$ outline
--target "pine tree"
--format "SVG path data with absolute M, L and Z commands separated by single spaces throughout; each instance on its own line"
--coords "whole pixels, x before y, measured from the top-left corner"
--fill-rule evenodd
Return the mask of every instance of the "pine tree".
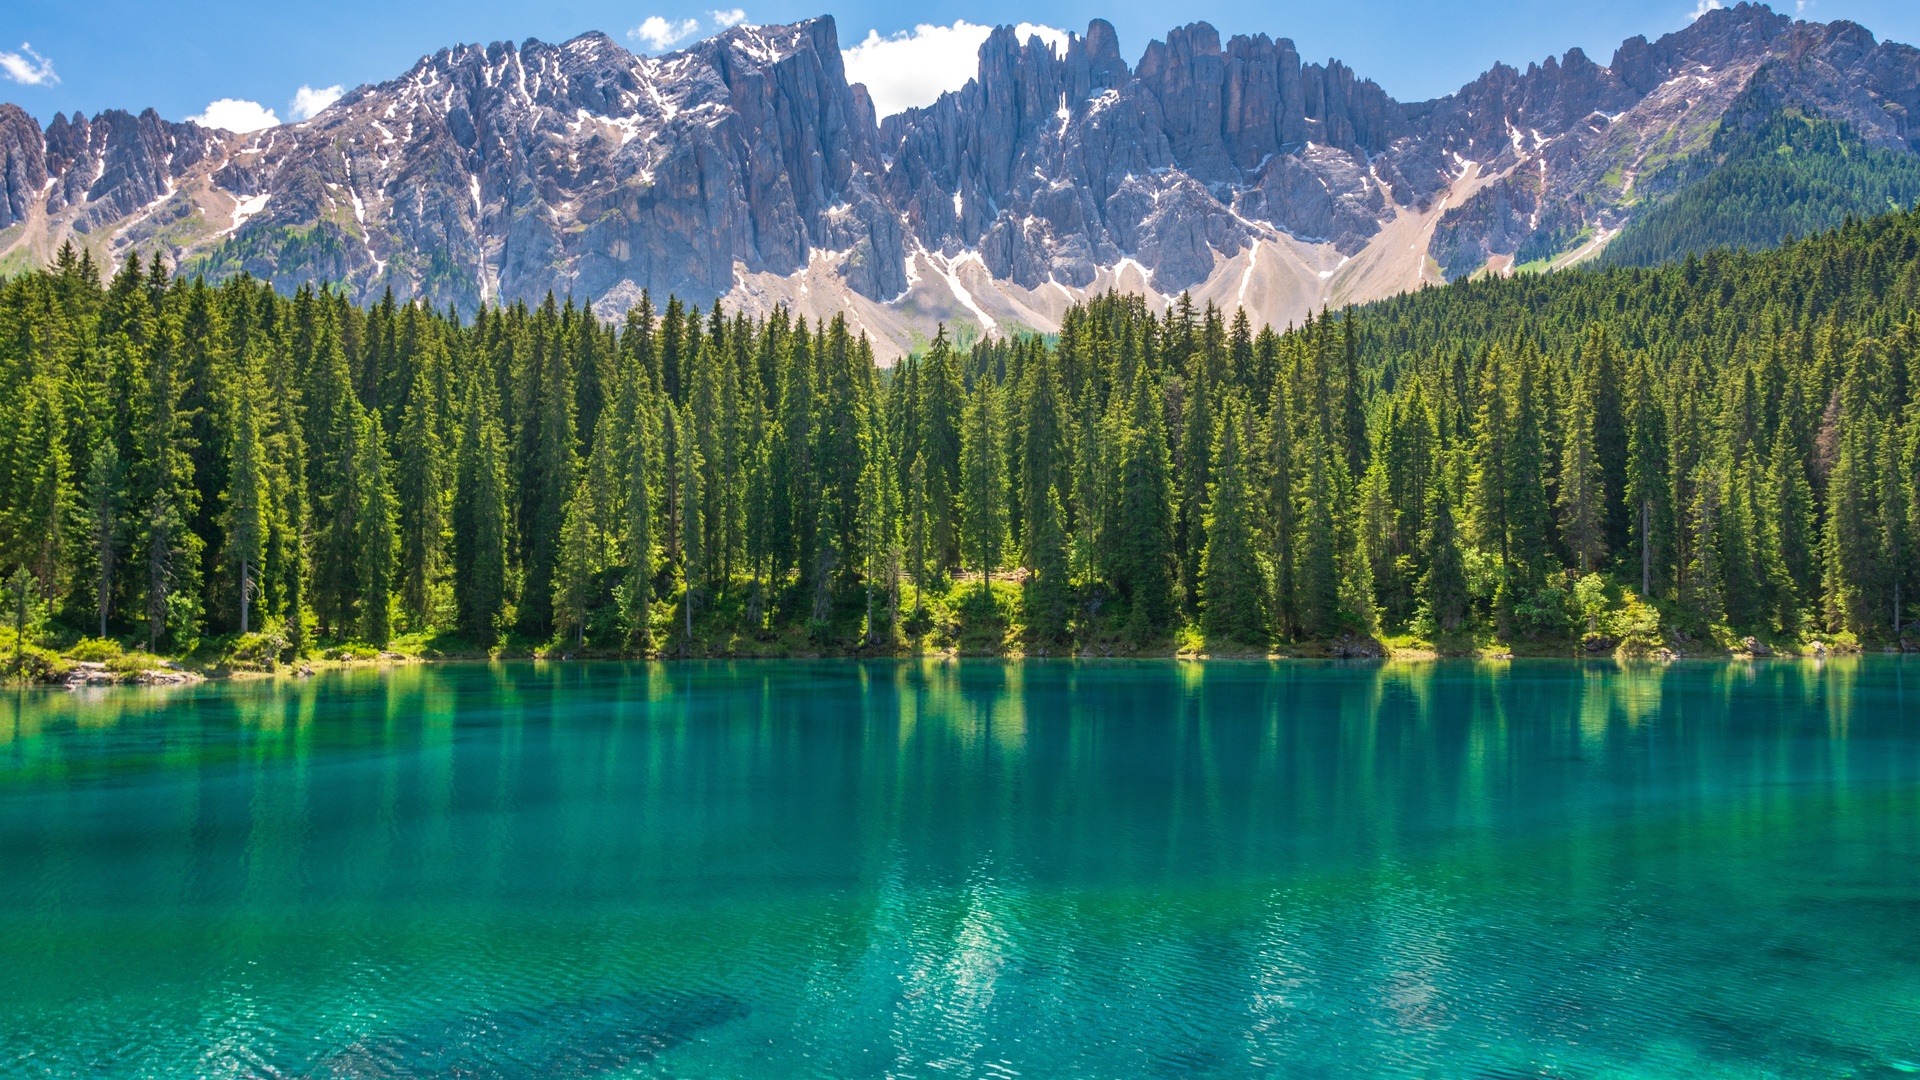
M 962 548 L 965 559 L 979 575 L 981 595 L 988 593 L 990 574 L 1000 567 L 1007 540 L 1007 514 L 1002 494 L 1006 479 L 996 395 L 988 380 L 979 380 L 966 406 L 961 459 Z
M 1567 400 L 1562 427 L 1564 439 L 1558 496 L 1562 536 L 1582 573 L 1599 568 L 1607 555 L 1607 496 L 1605 488 L 1605 471 L 1598 450 L 1595 429 L 1599 399 L 1599 372 L 1592 362 L 1576 376 L 1575 391 Z
M 291 654 L 296 657 L 306 652 L 309 608 L 309 545 L 310 522 L 307 479 L 307 447 L 296 403 L 298 397 L 292 358 L 284 348 L 274 348 L 267 358 L 268 410 L 264 426 L 272 507 L 263 560 L 262 597 L 271 616 L 280 620 Z
M 250 633 L 252 603 L 259 588 L 259 572 L 264 559 L 270 513 L 266 455 L 260 418 L 266 390 L 257 355 L 244 355 L 232 386 L 233 412 L 227 439 L 228 461 L 226 471 L 228 489 L 225 510 L 226 563 L 231 573 L 239 614 L 239 632 Z
M 594 598 L 593 591 L 594 575 L 600 570 L 600 553 L 597 549 L 594 524 L 597 513 L 594 503 L 592 488 L 584 477 L 577 482 L 565 509 L 552 602 L 557 635 L 572 641 L 576 647 L 583 645 L 586 624 Z
M 1298 483 L 1293 446 L 1293 420 L 1285 380 L 1281 379 L 1273 384 L 1268 414 L 1269 444 L 1266 475 L 1267 479 L 1268 532 L 1274 581 L 1274 602 L 1272 609 L 1279 631 L 1286 636 L 1296 636 L 1300 630 L 1299 605 L 1296 576 L 1296 545 L 1299 539 L 1298 504 L 1294 490 Z
M 1318 424 L 1308 423 L 1305 468 L 1297 497 L 1302 532 L 1297 549 L 1300 558 L 1296 588 L 1300 638 L 1312 639 L 1325 638 L 1336 633 L 1339 622 L 1341 579 L 1337 530 L 1335 524 L 1335 491 L 1331 477 L 1331 452 Z
M 907 500 L 908 530 L 906 545 L 908 572 L 915 587 L 914 615 L 919 615 L 924 609 L 925 596 L 929 587 L 929 561 L 932 551 L 933 530 L 926 484 L 926 467 L 924 458 L 916 455 L 910 470 L 910 487 Z
M 1879 537 L 1874 502 L 1874 455 L 1868 419 L 1848 416 L 1843 419 L 1838 456 L 1828 480 L 1828 527 L 1824 554 L 1827 622 L 1831 628 L 1865 636 L 1874 626 L 1881 593 Z
M 411 629 L 428 627 L 433 617 L 433 592 L 444 571 L 446 520 L 446 483 L 438 421 L 437 389 L 431 368 L 418 368 L 401 417 L 395 452 L 394 473 L 401 567 L 401 607 Z
M 1212 479 L 1212 453 L 1215 437 L 1212 401 L 1216 385 L 1209 372 L 1209 365 L 1204 359 L 1195 365 L 1182 406 L 1183 430 L 1178 458 L 1179 500 L 1176 521 L 1175 546 L 1180 568 L 1180 582 L 1183 605 L 1191 611 L 1201 599 L 1201 562 L 1207 543 L 1205 523 L 1208 515 L 1208 496 Z
M 871 444 L 872 362 L 865 349 L 851 338 L 844 315 L 837 315 L 827 326 L 821 357 L 820 381 L 822 402 L 813 456 L 818 482 L 819 501 L 816 519 L 817 587 L 824 583 L 824 568 L 828 562 L 850 575 L 862 563 L 859 488 Z
M 780 418 L 770 450 L 771 487 L 773 492 L 772 529 L 774 534 L 775 564 L 781 577 L 792 568 L 804 583 L 814 568 L 814 524 L 817 513 L 818 485 L 812 466 L 816 402 L 816 389 L 809 335 L 803 322 L 781 343 L 780 384 Z
M 898 536 L 899 499 L 894 483 L 895 472 L 889 439 L 876 438 L 863 475 L 860 496 L 862 544 L 865 559 L 862 571 L 866 594 L 864 641 L 868 644 L 877 644 L 891 637 L 897 624 L 897 580 L 900 555 Z M 876 588 L 886 602 L 886 630 L 882 632 L 876 620 L 874 609 Z
M 1349 308 L 1341 320 L 1342 360 L 1340 434 L 1343 445 L 1347 475 L 1354 477 L 1363 476 L 1371 460 L 1371 449 L 1368 436 L 1358 364 L 1358 322 Z
M 932 557 L 937 570 L 944 573 L 959 565 L 960 549 L 961 429 L 965 392 L 954 353 L 941 325 L 918 372 L 923 397 L 919 407 L 920 429 L 918 452 L 925 465 L 927 502 L 932 528 Z
M 1135 382 L 1122 455 L 1118 510 L 1113 517 L 1118 538 L 1115 555 L 1116 583 L 1132 604 L 1127 631 L 1137 641 L 1165 632 L 1171 621 L 1176 581 L 1173 542 L 1172 486 L 1165 430 L 1158 395 L 1149 377 L 1138 377 Z
M 198 492 L 193 488 L 189 433 L 179 410 L 181 388 L 177 382 L 171 322 L 162 318 L 146 355 L 135 481 L 140 509 L 140 552 L 144 560 L 145 617 L 149 650 L 158 650 L 162 641 L 186 645 L 199 617 L 198 573 L 202 541 L 188 528 L 198 504 Z
M 704 513 L 703 464 L 696 440 L 692 433 L 693 422 L 689 407 L 683 406 L 672 413 L 679 474 L 677 480 L 680 510 L 678 551 L 680 556 L 683 632 L 682 646 L 683 654 L 690 648 L 693 637 L 693 611 L 700 582 L 705 580 L 709 571 Z
M 1400 567 L 1396 558 L 1398 515 L 1393 502 L 1386 458 L 1392 450 L 1390 442 L 1386 453 L 1376 455 L 1362 479 L 1355 494 L 1356 542 L 1365 562 L 1369 584 L 1364 594 L 1364 608 L 1377 611 L 1384 604 L 1387 615 L 1403 618 L 1412 582 L 1399 580 Z M 1349 591 L 1361 596 L 1358 588 L 1350 585 Z
M 394 522 L 394 497 L 388 474 L 389 468 L 377 413 L 362 410 L 358 421 L 361 430 L 356 440 L 357 451 L 353 465 L 354 520 L 356 525 L 353 557 L 356 562 L 360 588 L 354 602 L 355 629 L 363 640 L 383 647 L 391 637 L 390 606 L 393 587 L 393 565 L 396 542 Z
M 518 613 L 521 624 L 530 631 L 542 634 L 551 628 L 552 581 L 558 555 L 565 505 L 579 472 L 572 359 L 569 348 L 571 335 L 554 326 L 539 353 L 539 378 L 533 404 L 538 416 L 527 441 L 529 458 L 525 463 L 522 498 L 527 510 L 521 538 L 525 578 Z
M 1643 356 L 1635 365 L 1627 405 L 1628 447 L 1626 486 L 1642 598 L 1651 600 L 1664 580 L 1671 515 L 1665 418 L 1648 362 Z
M 7 494 L 9 506 L 0 509 L 12 561 L 25 566 L 37 581 L 40 595 L 51 597 L 65 594 L 69 559 L 69 530 L 75 512 L 74 493 L 69 473 L 64 413 L 57 384 L 50 377 L 40 376 L 25 388 L 24 414 L 11 434 L 14 442 L 13 460 L 7 470 L 13 478 L 13 490 Z
M 106 638 L 112 605 L 114 577 L 122 535 L 121 517 L 124 500 L 123 490 L 124 472 L 114 438 L 109 432 L 94 449 L 86 483 L 87 536 L 91 560 L 90 599 L 99 637 Z
M 1252 440 L 1249 412 L 1236 395 L 1227 400 L 1212 453 L 1216 479 L 1210 495 L 1201 573 L 1205 604 L 1202 625 L 1209 636 L 1264 647 L 1270 634 L 1266 601 L 1267 585 L 1259 557 L 1253 491 L 1246 450 Z
M 1050 484 L 1046 499 L 1036 504 L 1029 532 L 1029 548 L 1035 571 L 1027 582 L 1025 597 L 1025 621 L 1034 640 L 1043 644 L 1059 643 L 1066 639 L 1073 601 L 1067 535 L 1063 526 L 1063 511 L 1057 485 Z
M 1911 482 L 1907 471 L 1902 437 L 1895 422 L 1890 418 L 1884 421 L 1876 434 L 1877 452 L 1876 472 L 1879 485 L 1877 496 L 1878 545 L 1883 566 L 1883 602 L 1896 641 L 1906 615 L 1907 586 L 1914 573 L 1914 553 L 1908 530 L 1908 508 L 1911 503 Z
M 1464 564 L 1456 531 L 1454 513 L 1447 483 L 1443 474 L 1429 489 L 1427 514 L 1428 526 L 1423 536 L 1424 556 L 1428 567 L 1422 580 L 1421 594 L 1429 616 L 1437 629 L 1450 632 L 1462 627 L 1468 613 L 1469 596 Z
M 1796 629 L 1806 604 L 1816 596 L 1815 559 L 1817 543 L 1813 520 L 1814 496 L 1798 453 L 1790 438 L 1787 425 L 1782 424 L 1774 441 L 1768 469 L 1768 483 L 1772 499 L 1770 519 L 1776 523 L 1778 561 L 1785 578 L 1777 606 L 1776 618 L 1783 629 Z
M 483 645 L 492 643 L 507 600 L 508 556 L 508 505 L 503 437 L 494 414 L 494 390 L 486 379 L 477 379 L 470 385 L 464 407 L 464 418 L 457 460 L 452 529 L 455 599 L 459 631 Z
M 316 533 L 313 557 L 313 606 L 322 631 L 338 635 L 350 634 L 363 584 L 359 554 L 360 523 L 356 517 L 361 501 L 355 471 L 363 460 L 360 438 L 369 430 L 361 421 L 363 411 L 355 396 L 346 354 L 331 319 L 322 319 L 314 350 L 306 428 L 313 436 L 309 484 L 314 497 Z
M 1024 390 L 1019 430 L 1023 442 L 1017 459 L 1020 470 L 1019 485 L 1022 504 L 1021 521 L 1029 526 L 1023 530 L 1021 560 L 1026 569 L 1037 570 L 1036 534 L 1032 527 L 1048 512 L 1047 503 L 1058 498 L 1058 491 L 1071 485 L 1065 448 L 1066 420 L 1061 401 L 1062 392 L 1052 351 L 1043 346 L 1035 348 L 1024 372 Z
M 652 646 L 651 616 L 657 543 L 654 518 L 655 486 L 652 481 L 654 438 L 652 409 L 644 402 L 641 370 L 629 371 L 616 406 L 624 432 L 623 468 L 625 485 L 624 520 L 625 549 L 624 614 L 630 640 L 635 648 L 644 651 Z
M 1547 486 L 1546 435 L 1539 394 L 1541 380 L 1538 355 L 1529 347 L 1516 360 L 1511 388 L 1511 437 L 1506 445 L 1507 462 L 1504 470 L 1508 486 L 1505 495 L 1509 559 L 1533 584 L 1544 573 L 1550 549 L 1551 507 Z

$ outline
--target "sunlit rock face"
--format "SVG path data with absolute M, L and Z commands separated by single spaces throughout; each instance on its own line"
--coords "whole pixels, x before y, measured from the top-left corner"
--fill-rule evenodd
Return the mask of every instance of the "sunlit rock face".
M 44 128 L 18 108 L 0 105 L 0 253 L 14 262 L 46 262 L 70 239 L 111 262 L 136 249 L 214 276 L 248 272 L 286 288 L 335 281 L 362 302 L 391 292 L 461 309 L 563 293 L 592 299 L 601 315 L 619 316 L 646 291 L 764 311 L 779 303 L 815 318 L 844 313 L 894 356 L 947 321 L 966 334 L 1054 329 L 1066 307 L 1091 291 L 1120 288 L 1160 298 L 1186 291 L 1280 324 L 1315 310 L 1539 259 L 1563 265 L 1598 252 L 1670 178 L 1672 164 L 1706 145 L 1731 104 L 1759 86 L 1774 100 L 1847 121 L 1871 143 L 1911 150 L 1919 146 L 1920 54 L 1849 23 L 1803 23 L 1745 3 L 1655 41 L 1632 38 L 1603 67 L 1576 50 L 1520 70 L 1501 64 L 1445 99 L 1403 104 L 1338 62 L 1306 63 L 1288 39 L 1220 35 L 1203 22 L 1173 30 L 1128 64 L 1112 27 L 1099 19 L 1058 47 L 1001 27 L 981 46 L 976 78 L 930 105 L 877 120 L 865 87 L 848 83 L 833 19 L 733 29 L 676 54 L 644 58 L 597 32 L 566 42 L 458 46 L 425 58 L 396 80 L 355 89 L 313 119 L 242 135 L 116 111 L 56 118 Z

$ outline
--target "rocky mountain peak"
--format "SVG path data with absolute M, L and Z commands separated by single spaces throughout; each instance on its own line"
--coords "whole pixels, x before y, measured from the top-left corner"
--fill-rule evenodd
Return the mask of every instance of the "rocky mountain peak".
M 250 272 L 284 286 L 340 281 L 359 299 L 384 291 L 462 307 L 569 292 L 616 316 L 648 290 L 763 310 L 780 303 L 813 317 L 842 311 L 895 352 L 951 321 L 967 333 L 1049 328 L 1087 290 L 1128 289 L 1160 298 L 1184 290 L 1280 323 L 1314 309 L 1528 261 L 1560 265 L 1596 254 L 1653 197 L 1743 94 L 1845 120 L 1877 145 L 1914 149 L 1920 54 L 1849 23 L 1799 22 L 1759 4 L 1740 3 L 1660 38 L 1624 41 L 1604 68 L 1577 49 L 1519 67 L 1501 64 L 1439 100 L 1404 103 L 1338 61 L 1306 62 L 1286 37 L 1221 34 L 1203 21 L 1174 28 L 1129 66 L 1112 25 L 1097 19 L 1059 46 L 998 27 L 981 46 L 974 78 L 930 105 L 878 119 L 866 88 L 848 83 L 834 19 L 734 28 L 673 54 L 638 57 L 606 34 L 443 48 L 390 81 L 358 87 L 313 119 L 241 136 L 119 111 L 55 118 L 44 130 L 18 107 L 0 107 L 0 245 L 11 259 L 47 260 L 68 239 L 97 248 L 97 260 L 149 249 L 210 275 Z

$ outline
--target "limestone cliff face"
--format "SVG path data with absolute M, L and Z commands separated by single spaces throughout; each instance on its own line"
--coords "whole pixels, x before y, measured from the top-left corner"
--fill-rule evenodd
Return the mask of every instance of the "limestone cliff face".
M 1290 40 L 1220 34 L 1202 22 L 1175 29 L 1128 64 L 1111 25 L 1097 19 L 1059 49 L 1000 28 L 982 45 L 975 80 L 931 105 L 878 120 L 865 88 L 847 82 L 833 19 L 734 29 L 668 57 L 637 57 L 606 36 L 444 49 L 393 81 L 358 88 L 314 119 L 242 136 L 125 112 L 55 118 L 44 130 L 20 108 L 0 105 L 0 257 L 46 260 L 69 238 L 109 261 L 138 248 L 214 275 L 249 272 L 285 287 L 336 280 L 364 301 L 385 292 L 463 307 L 570 291 L 617 315 L 648 290 L 760 309 L 783 303 L 813 317 L 843 311 L 895 353 L 948 320 L 970 333 L 1052 328 L 1065 306 L 1092 289 L 1122 288 L 1162 297 L 1185 290 L 1280 323 L 1314 309 L 1537 259 L 1573 260 L 1600 249 L 1664 183 L 1669 166 L 1705 144 L 1733 101 L 1755 90 L 1844 121 L 1878 144 L 1920 150 L 1920 53 L 1847 23 L 1809 24 L 1745 3 L 1655 41 L 1629 39 L 1604 67 L 1577 50 L 1521 70 L 1500 64 L 1447 98 L 1404 104 L 1337 62 L 1305 63 Z

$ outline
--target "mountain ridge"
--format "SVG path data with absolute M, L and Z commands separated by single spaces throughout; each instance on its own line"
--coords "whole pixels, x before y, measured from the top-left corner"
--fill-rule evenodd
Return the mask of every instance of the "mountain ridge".
M 1314 310 L 1527 263 L 1566 265 L 1590 257 L 1681 177 L 1761 71 L 1779 102 L 1845 123 L 1867 145 L 1910 153 L 1920 148 L 1920 53 L 1847 22 L 1812 23 L 1741 3 L 1658 39 L 1628 38 L 1604 68 L 1577 49 L 1522 69 L 1500 63 L 1447 97 L 1402 104 L 1339 62 L 1304 63 L 1289 39 L 1219 33 L 1203 22 L 1175 29 L 1127 64 L 1111 25 L 1096 19 L 1059 49 L 999 27 L 981 47 L 975 79 L 927 106 L 879 119 L 863 86 L 848 82 L 831 16 L 775 27 L 738 27 L 670 55 L 643 58 L 596 31 L 553 45 L 537 41 L 443 48 L 393 80 L 357 87 L 315 118 L 243 136 L 116 110 L 38 123 L 15 106 L 0 106 L 0 271 L 44 263 L 70 238 L 110 260 L 136 249 L 215 276 L 248 271 L 284 287 L 336 281 L 362 301 L 386 292 L 464 309 L 556 291 L 591 297 L 603 315 L 620 315 L 646 290 L 763 313 L 780 303 L 811 317 L 843 312 L 889 356 L 912 349 L 946 321 L 965 334 L 1054 329 L 1068 305 L 1113 287 L 1159 299 L 1186 291 L 1281 325 Z

